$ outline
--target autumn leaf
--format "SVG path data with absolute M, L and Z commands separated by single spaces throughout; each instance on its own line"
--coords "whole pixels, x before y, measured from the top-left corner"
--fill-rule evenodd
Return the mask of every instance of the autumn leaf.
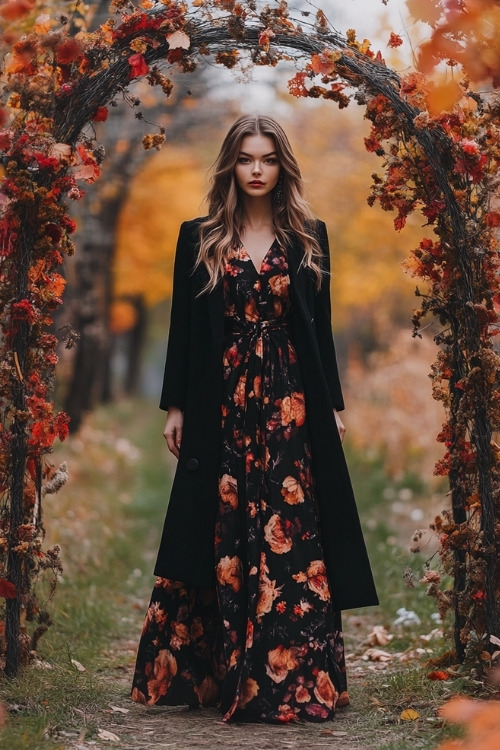
M 75 39 L 63 39 L 56 48 L 56 59 L 59 65 L 67 65 L 73 62 L 81 56 L 83 49 L 82 43 Z
M 146 61 L 144 57 L 141 53 L 135 53 L 128 58 L 129 66 L 130 64 L 129 78 L 132 79 L 145 75 L 149 72 L 149 68 Z
M 400 715 L 400 719 L 404 721 L 413 721 L 419 718 L 420 718 L 420 714 L 415 710 L 410 708 L 402 711 Z
M 440 85 L 436 85 L 428 91 L 426 96 L 427 108 L 432 116 L 437 116 L 443 111 L 448 111 L 452 109 L 454 105 L 458 103 L 463 98 L 463 91 L 459 84 L 452 80 Z
M 184 32 L 179 30 L 169 35 L 168 34 L 166 38 L 170 49 L 189 49 L 190 45 L 190 37 Z
M 34 4 L 35 3 L 28 0 L 10 0 L 10 2 L 0 5 L 0 16 L 8 20 L 18 20 L 32 11 Z
M 293 78 L 289 80 L 287 84 L 290 94 L 297 97 L 306 96 L 308 95 L 307 89 L 304 84 L 306 76 L 306 72 L 298 72 Z
M 265 51 L 268 51 L 270 47 L 271 39 L 276 35 L 271 29 L 267 28 L 260 31 L 259 34 L 259 45 L 263 47 Z
M 388 46 L 392 48 L 396 48 L 402 45 L 403 41 L 401 37 L 395 33 L 391 32 L 390 37 L 388 44 Z
M 342 57 L 342 53 L 338 50 L 333 51 L 326 49 L 322 53 L 313 55 L 311 59 L 311 66 L 315 74 L 320 75 L 329 75 L 335 71 L 335 63 Z
M 440 670 L 436 670 L 428 673 L 427 678 L 433 681 L 444 681 L 449 680 L 451 676 L 449 672 Z
M 406 4 L 409 12 L 414 19 L 421 21 L 433 26 L 438 22 L 442 15 L 442 8 L 440 0 L 406 0 Z
M 15 585 L 11 582 L 4 578 L 0 579 L 0 597 L 7 599 L 17 599 L 17 590 Z

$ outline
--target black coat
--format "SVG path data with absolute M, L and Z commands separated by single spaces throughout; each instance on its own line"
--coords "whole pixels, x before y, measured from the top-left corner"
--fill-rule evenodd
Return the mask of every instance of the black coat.
M 184 412 L 182 442 L 155 570 L 156 575 L 202 587 L 212 585 L 214 580 L 214 528 L 217 506 L 221 435 L 222 370 L 224 323 L 224 305 L 222 283 L 212 292 L 197 296 L 209 278 L 204 265 L 193 271 L 197 250 L 200 218 L 181 224 L 175 259 L 170 330 L 160 408 L 176 406 Z M 292 300 L 292 337 L 303 379 L 316 491 L 320 510 L 320 523 L 326 564 L 336 610 L 377 604 L 378 602 L 347 468 L 332 408 L 343 409 L 343 402 L 331 329 L 329 276 L 325 275 L 320 291 L 309 269 L 299 267 L 303 252 L 297 242 L 287 248 Z M 329 252 L 325 224 L 317 221 L 317 232 L 324 255 L 325 270 L 329 272 Z

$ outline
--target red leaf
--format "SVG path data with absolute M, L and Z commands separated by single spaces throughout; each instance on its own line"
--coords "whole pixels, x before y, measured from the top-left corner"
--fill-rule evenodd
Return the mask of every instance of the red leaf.
M 396 48 L 402 45 L 403 41 L 401 37 L 395 33 L 391 32 L 390 37 L 388 44 L 389 47 Z
M 95 122 L 103 122 L 107 120 L 108 116 L 108 109 L 103 106 L 99 106 L 93 115 L 92 120 Z
M 136 53 L 127 58 L 130 66 L 129 77 L 131 79 L 145 75 L 149 72 L 149 68 L 146 61 L 144 57 L 141 53 Z
M 27 0 L 11 0 L 0 7 L 0 16 L 9 20 L 17 20 L 30 13 L 33 8 L 34 3 Z
M 65 39 L 56 47 L 56 58 L 59 65 L 67 65 L 73 62 L 81 56 L 83 48 L 81 43 L 74 39 Z
M 447 672 L 446 671 L 436 670 L 438 671 L 433 671 L 427 674 L 427 678 L 434 681 L 444 681 L 450 679 L 451 675 Z
M 0 581 L 0 597 L 8 599 L 17 599 L 17 590 L 15 585 L 6 579 L 2 578 Z

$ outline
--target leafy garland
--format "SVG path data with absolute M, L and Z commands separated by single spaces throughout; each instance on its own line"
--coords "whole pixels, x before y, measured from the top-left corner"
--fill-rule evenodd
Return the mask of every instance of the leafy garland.
M 344 108 L 352 98 L 364 105 L 373 130 L 365 146 L 383 158 L 384 174 L 374 175 L 370 203 L 378 201 L 384 209 L 396 211 L 395 229 L 401 229 L 411 211 L 420 210 L 436 238 L 423 240 L 407 261 L 408 270 L 427 284 L 421 307 L 413 316 L 416 336 L 423 317 L 430 312 L 443 324 L 436 340 L 440 347 L 432 372 L 434 396 L 445 405 L 447 420 L 439 437 L 448 449 L 436 472 L 449 475 L 453 510 L 435 519 L 444 569 L 454 577 L 454 591 L 440 591 L 438 572 L 428 570 L 429 593 L 436 596 L 441 612 L 451 607 L 455 613 L 455 643 L 460 659 L 489 649 L 489 637 L 500 633 L 499 613 L 500 583 L 497 561 L 500 541 L 497 458 L 500 450 L 491 440 L 500 423 L 499 396 L 495 390 L 500 362 L 491 342 L 498 330 L 496 296 L 499 259 L 495 236 L 500 214 L 491 203 L 500 158 L 499 103 L 469 92 L 466 83 L 461 83 L 460 97 L 448 112 L 442 112 L 431 83 L 416 72 L 400 78 L 350 30 L 345 38 L 331 28 L 322 10 L 293 19 L 284 1 L 260 8 L 254 0 L 194 0 L 190 4 L 168 0 L 157 3 L 145 0 L 138 8 L 123 0 L 113 0 L 111 11 L 122 15 L 119 25 L 112 17 L 95 32 L 72 35 L 46 18 L 37 22 L 33 32 L 16 43 L 5 60 L 5 99 L 0 110 L 0 139 L 4 168 L 0 197 L 0 273 L 1 277 L 0 404 L 0 595 L 6 604 L 0 611 L 0 655 L 5 655 L 5 673 L 14 675 L 51 621 L 36 597 L 34 586 L 43 569 L 52 570 L 52 591 L 61 567 L 58 548 L 43 550 L 42 498 L 60 487 L 67 477 L 66 466 L 55 468 L 46 459 L 56 438 L 64 439 L 68 428 L 66 415 L 56 414 L 50 396 L 57 356 L 57 338 L 49 330 L 52 312 L 61 304 L 64 280 L 58 270 L 64 255 L 73 253 L 71 235 L 75 228 L 65 201 L 83 198 L 81 183 L 98 179 L 104 150 L 96 142 L 92 123 L 104 121 L 119 95 L 136 107 L 141 103 L 129 93 L 130 82 L 144 76 L 168 97 L 174 85 L 164 70 L 172 66 L 192 72 L 200 55 L 227 67 L 276 64 L 283 59 L 295 64 L 297 72 L 287 85 L 292 96 L 331 99 Z M 162 128 L 143 137 L 144 148 L 159 148 L 167 136 Z M 25 620 L 37 622 L 31 639 L 26 635 Z M 75 334 L 67 330 L 66 346 L 73 346 Z M 389 45 L 398 46 L 402 41 L 392 33 Z

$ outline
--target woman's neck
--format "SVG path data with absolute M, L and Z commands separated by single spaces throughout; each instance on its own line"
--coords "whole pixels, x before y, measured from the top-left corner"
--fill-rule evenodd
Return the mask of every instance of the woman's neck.
M 272 206 L 271 199 L 264 195 L 261 199 L 254 199 L 245 197 L 243 204 L 242 221 L 244 228 L 249 229 L 258 230 L 266 226 L 271 226 L 273 223 Z

